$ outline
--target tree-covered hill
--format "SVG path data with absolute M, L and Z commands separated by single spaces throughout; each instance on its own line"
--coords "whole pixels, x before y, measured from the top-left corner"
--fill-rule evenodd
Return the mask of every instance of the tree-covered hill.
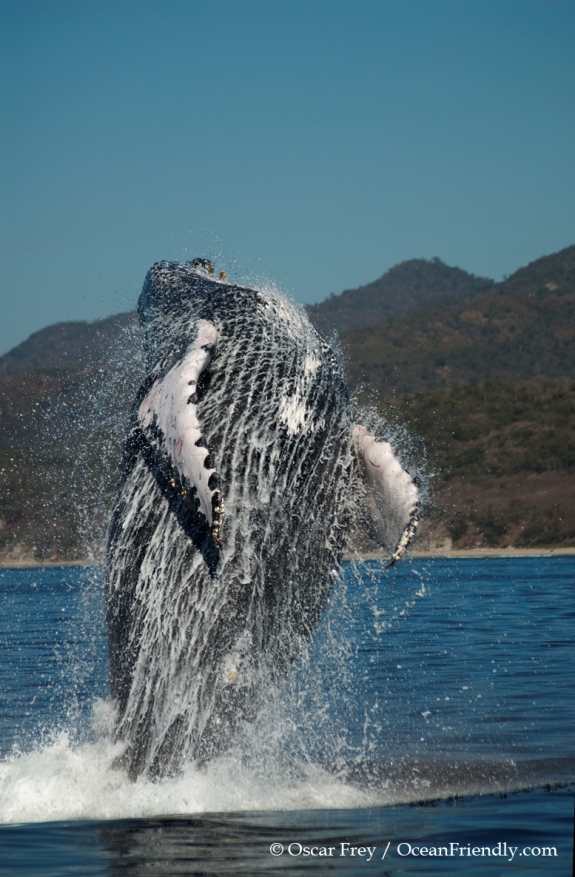
M 426 445 L 431 487 L 427 540 L 432 544 L 453 544 L 457 547 L 575 545 L 575 246 L 525 266 L 502 283 L 494 284 L 436 262 L 413 260 L 387 272 L 394 282 L 408 278 L 420 292 L 412 296 L 409 314 L 385 313 L 384 321 L 366 328 L 340 332 L 357 417 L 365 417 L 365 408 L 378 408 L 397 435 L 406 426 L 416 448 Z M 0 358 L 0 559 L 81 559 L 100 550 L 129 408 L 142 373 L 139 332 L 132 313 L 92 323 L 64 323 L 48 327 Z M 364 286 L 364 315 L 383 313 L 377 291 Z
M 350 380 L 358 402 L 378 405 L 391 420 L 408 423 L 412 434 L 423 437 L 434 476 L 432 508 L 436 539 L 461 548 L 500 545 L 533 546 L 555 544 L 575 544 L 575 294 L 575 246 L 561 252 L 539 259 L 472 300 L 427 306 L 369 329 L 341 332 Z
M 516 275 L 470 301 L 447 307 L 438 305 L 422 308 L 374 327 L 342 333 L 342 340 L 349 357 L 350 376 L 355 384 L 365 383 L 382 393 L 400 393 L 454 386 L 463 383 L 475 384 L 490 381 L 530 380 L 539 377 L 575 377 L 575 247 L 544 260 L 548 269 L 539 280 L 540 266 L 535 262 L 536 271 L 522 270 L 525 286 Z M 550 279 L 559 276 L 561 281 Z
M 137 319 L 134 312 L 116 315 L 92 322 L 79 321 L 56 323 L 36 332 L 23 342 L 0 357 L 0 377 L 7 377 L 39 369 L 65 369 L 69 371 L 82 371 L 99 368 L 107 362 L 111 353 L 116 360 L 123 346 L 127 344 L 136 330 Z
M 397 315 L 402 315 L 433 302 L 456 303 L 470 299 L 490 289 L 495 284 L 491 279 L 477 277 L 456 267 L 451 267 L 436 258 L 431 260 L 415 259 L 403 262 L 392 268 L 377 280 L 367 285 L 332 296 L 324 301 L 307 308 L 311 320 L 322 331 L 328 333 L 334 329 L 341 331 L 378 325 Z
M 433 512 L 437 528 L 459 548 L 496 545 L 526 547 L 575 543 L 575 380 L 539 379 L 528 382 L 497 382 L 478 385 L 463 384 L 447 389 L 420 392 L 396 397 L 393 405 L 384 409 L 391 420 L 408 424 L 411 434 L 424 436 L 429 458 L 429 469 L 433 474 Z
M 109 504 L 119 462 L 127 418 L 141 375 L 136 357 L 131 368 L 111 358 L 107 367 L 83 371 L 56 369 L 40 369 L 0 379 L 0 559 L 71 560 L 99 555 L 105 531 Z

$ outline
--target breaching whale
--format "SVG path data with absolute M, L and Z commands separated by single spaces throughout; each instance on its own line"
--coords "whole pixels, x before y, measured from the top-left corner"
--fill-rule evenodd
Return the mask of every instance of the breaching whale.
M 415 481 L 401 467 L 390 446 L 352 423 L 348 395 L 338 356 L 316 332 L 303 311 L 277 293 L 228 282 L 222 271 L 218 280 L 208 259 L 181 263 L 158 262 L 148 272 L 137 307 L 144 336 L 147 373 L 134 402 L 109 525 L 106 554 L 106 594 L 112 696 L 117 710 L 115 738 L 126 743 L 121 762 L 131 775 L 160 776 L 178 771 L 187 761 L 203 763 L 229 748 L 240 723 L 253 720 L 272 687 L 281 681 L 309 639 L 321 615 L 340 565 L 350 529 L 350 495 L 366 484 L 362 502 L 370 508 L 373 528 L 395 563 L 413 537 L 417 526 L 418 492 Z

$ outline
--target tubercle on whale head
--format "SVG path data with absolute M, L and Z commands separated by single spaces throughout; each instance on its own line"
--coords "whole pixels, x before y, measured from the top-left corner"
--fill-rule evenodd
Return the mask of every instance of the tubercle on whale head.
M 206 258 L 198 257 L 185 264 L 189 264 L 194 268 L 204 271 L 210 276 L 215 276 L 215 267 L 213 262 Z M 220 270 L 219 275 L 219 280 L 223 282 L 227 281 L 227 274 L 224 270 Z
M 186 262 L 161 261 L 154 263 L 147 273 L 137 305 L 137 310 L 141 326 L 148 327 L 159 315 L 170 316 L 179 311 L 186 302 L 192 302 L 197 296 L 204 297 L 227 290 L 234 292 L 260 291 L 257 286 L 250 286 L 230 280 L 225 270 L 216 271 L 214 263 L 209 258 L 199 257 Z
M 215 267 L 213 263 L 208 258 L 198 257 L 184 264 L 190 265 L 195 268 L 203 269 L 208 275 L 213 276 L 215 271 Z

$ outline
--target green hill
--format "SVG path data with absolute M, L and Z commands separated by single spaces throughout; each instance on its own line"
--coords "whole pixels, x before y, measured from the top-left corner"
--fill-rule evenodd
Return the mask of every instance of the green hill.
M 38 370 L 15 375 L 0 380 L 0 559 L 71 560 L 99 555 L 106 526 L 108 506 L 120 458 L 127 417 L 141 376 L 137 359 L 129 369 L 121 361 L 114 363 L 112 358 L 107 367 L 83 371 L 56 369 Z
M 479 385 L 460 384 L 449 389 L 426 391 L 396 397 L 384 410 L 390 420 L 407 424 L 411 434 L 424 436 L 429 458 L 429 468 L 433 473 L 432 542 L 450 540 L 459 548 L 506 546 L 530 547 L 575 544 L 575 380 L 540 379 L 528 382 L 490 383 Z
M 575 377 L 575 269 L 558 286 L 552 279 L 532 290 L 532 285 L 521 286 L 516 276 L 493 287 L 490 291 L 462 304 L 421 308 L 403 317 L 398 317 L 372 328 L 342 332 L 342 342 L 349 359 L 350 376 L 356 386 L 362 382 L 386 394 L 453 386 L 462 383 L 483 383 L 487 381 L 528 380 L 539 377 Z M 558 253 L 555 262 L 563 262 Z
M 348 301 L 361 292 L 357 319 L 384 312 L 383 321 L 364 329 L 341 329 L 341 340 L 358 417 L 365 417 L 365 407 L 377 407 L 396 432 L 406 426 L 416 447 L 420 438 L 426 446 L 433 489 L 425 541 L 459 547 L 575 545 L 575 249 L 571 247 L 524 267 L 498 285 L 434 261 L 413 260 L 396 267 L 381 279 L 399 295 L 400 281 L 413 284 L 408 313 L 386 311 L 375 284 L 333 298 L 311 310 L 315 320 L 324 311 L 343 326 Z M 0 359 L 0 559 L 72 559 L 99 554 L 128 411 L 142 371 L 139 330 L 131 313 L 92 323 L 63 323 L 41 330 Z
M 429 453 L 433 482 L 431 541 L 463 548 L 499 545 L 533 546 L 575 543 L 575 246 L 535 261 L 471 300 L 445 302 L 421 308 L 368 329 L 340 333 L 348 365 L 349 379 L 359 405 L 377 405 L 392 422 L 406 423 L 413 434 L 422 437 Z
M 415 259 L 403 262 L 392 268 L 377 280 L 364 286 L 335 295 L 320 303 L 307 308 L 311 321 L 322 331 L 328 333 L 334 329 L 342 331 L 373 326 L 432 303 L 457 303 L 471 299 L 494 286 L 494 281 L 486 278 L 479 278 L 459 268 L 448 266 L 436 258 L 431 260 Z
M 111 355 L 116 359 L 137 330 L 137 320 L 134 312 L 116 315 L 89 323 L 81 321 L 56 323 L 36 332 L 23 342 L 0 357 L 0 377 L 7 377 L 39 369 L 51 369 L 58 368 L 77 371 L 97 368 L 106 363 Z

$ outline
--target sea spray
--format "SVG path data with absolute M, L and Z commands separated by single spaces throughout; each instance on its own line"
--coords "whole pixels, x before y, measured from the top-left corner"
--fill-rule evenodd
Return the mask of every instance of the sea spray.
M 112 742 L 113 710 L 108 698 L 105 636 L 96 600 L 92 620 L 74 607 L 81 606 L 86 570 L 73 569 L 0 570 L 5 708 L 1 717 L 2 739 L 20 744 L 3 752 L 0 764 L 0 822 L 156 817 L 239 810 L 251 807 L 264 811 L 359 807 L 512 791 L 573 781 L 572 702 L 567 666 L 572 635 L 572 558 L 452 560 L 418 558 L 385 572 L 380 562 L 367 561 L 360 582 L 347 562 L 308 650 L 254 724 L 244 726 L 233 751 L 200 770 L 189 764 L 179 776 L 153 782 L 141 777 L 134 783 L 112 766 L 122 747 Z M 100 642 L 93 654 L 92 676 L 73 662 L 83 661 L 82 642 L 89 635 Z M 68 706 L 71 693 L 80 708 L 70 717 Z M 374 606 L 387 624 L 376 631 Z M 75 641 L 69 639 L 66 624 L 76 629 Z
M 366 728 L 364 718 L 356 716 L 359 701 L 367 701 L 362 711 L 377 705 L 365 690 L 359 695 L 354 665 L 357 649 L 349 591 L 357 585 L 350 575 L 339 576 L 315 639 L 305 651 L 284 684 L 269 692 L 269 701 L 255 721 L 243 723 L 229 752 L 200 769 L 190 763 L 176 776 L 154 780 L 140 776 L 134 783 L 116 765 L 125 744 L 113 741 L 114 709 L 109 698 L 92 698 L 85 687 L 88 669 L 81 643 L 100 639 L 91 658 L 100 664 L 99 677 L 105 674 L 101 624 L 102 606 L 96 605 L 102 576 L 88 569 L 79 574 L 80 586 L 76 591 L 76 612 L 65 611 L 78 622 L 77 637 L 65 652 L 65 667 L 69 680 L 69 691 L 56 693 L 64 696 L 62 716 L 34 740 L 30 738 L 0 763 L 0 822 L 35 822 L 86 819 L 109 819 L 229 811 L 364 807 L 395 800 L 397 788 L 370 788 L 364 783 L 349 784 L 345 774 L 370 758 L 381 758 L 385 751 L 385 739 L 375 721 Z M 93 616 L 84 610 L 91 604 Z M 92 595 L 86 604 L 86 590 Z
M 334 609 L 341 615 L 351 615 L 345 596 L 348 585 L 334 565 L 330 581 L 336 586 L 329 600 L 324 632 L 311 647 L 303 641 L 298 647 L 303 649 L 300 665 L 283 683 L 263 679 L 254 683 L 266 694 L 259 716 L 253 715 L 251 721 L 237 721 L 236 738 L 230 747 L 229 758 L 215 759 L 220 766 L 239 762 L 257 774 L 256 765 L 265 764 L 268 778 L 279 764 L 284 778 L 299 782 L 308 769 L 321 770 L 327 765 L 330 774 L 344 772 L 349 762 L 359 763 L 378 748 L 385 722 L 380 715 L 377 697 L 364 710 L 360 736 L 350 727 L 347 714 L 355 699 L 349 669 L 358 649 L 353 639 L 332 636 L 330 618 Z M 123 349 L 106 365 L 104 382 L 94 377 L 93 391 L 85 401 L 81 427 L 84 451 L 78 456 L 69 481 L 79 485 L 90 470 L 94 445 L 100 449 L 101 469 L 88 503 L 85 492 L 77 495 L 78 518 L 91 557 L 97 557 L 102 540 L 110 482 L 117 459 L 119 439 L 125 428 L 127 405 L 120 402 L 140 378 L 143 371 L 140 330 L 132 324 L 126 328 Z M 89 633 L 91 605 L 102 596 L 101 576 L 87 575 L 84 596 L 83 642 L 76 644 L 78 659 L 71 667 L 66 718 L 49 732 L 52 739 L 34 752 L 13 756 L 12 766 L 21 758 L 42 758 L 43 751 L 59 776 L 63 762 L 74 763 L 74 753 L 83 753 L 88 759 L 94 757 L 106 774 L 124 750 L 121 741 L 113 742 L 113 710 L 108 712 L 105 733 L 101 722 L 87 722 L 77 695 L 88 679 L 90 658 L 95 653 L 97 637 Z M 239 559 L 250 575 L 259 547 L 251 541 L 253 525 L 245 526 L 252 510 L 247 505 L 233 522 L 244 543 Z M 278 316 L 285 317 L 294 337 L 301 341 L 303 323 L 298 322 L 297 310 L 276 291 L 266 291 Z M 362 491 L 359 481 L 352 480 L 340 494 L 343 520 L 350 522 L 362 507 Z M 280 417 L 294 433 L 302 429 L 307 415 L 297 397 L 301 387 L 280 412 Z M 390 423 L 369 409 L 361 415 L 378 437 L 397 439 Z M 314 376 L 319 363 L 310 343 L 303 363 L 305 375 Z M 372 591 L 365 594 L 372 602 L 375 619 L 384 611 L 385 597 Z M 358 557 L 352 567 L 356 582 L 363 581 Z M 183 695 L 173 689 L 168 694 L 176 705 Z M 196 767 L 183 765 L 190 776 L 196 776 Z M 317 522 L 310 518 L 301 525 L 312 529 Z M 383 624 L 388 627 L 394 615 L 393 610 Z M 334 724 L 333 702 L 339 719 Z M 290 550 L 299 551 L 295 539 Z M 402 448 L 408 446 L 402 433 Z M 115 787 L 117 780 L 105 781 Z M 144 491 L 140 501 L 148 501 Z M 162 573 L 169 577 L 167 566 Z M 261 490 L 267 489 L 262 479 Z

